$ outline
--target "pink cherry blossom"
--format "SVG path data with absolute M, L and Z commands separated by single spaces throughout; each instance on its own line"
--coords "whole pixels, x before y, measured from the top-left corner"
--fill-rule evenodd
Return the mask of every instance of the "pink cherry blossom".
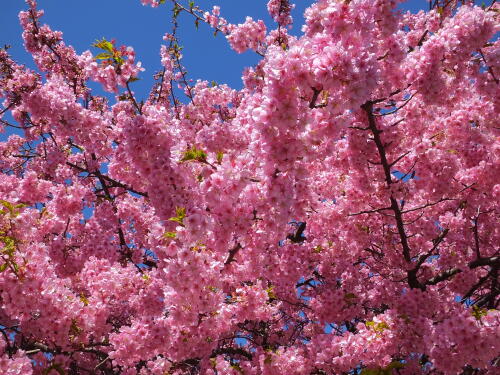
M 500 331 L 498 270 L 500 141 L 497 121 L 500 113 L 499 5 L 494 1 L 479 7 L 468 1 L 433 1 L 428 11 L 402 12 L 397 0 L 317 0 L 306 11 L 301 35 L 290 34 L 293 4 L 284 0 L 266 2 L 275 29 L 247 16 L 243 23 L 230 23 L 218 5 L 207 11 L 193 2 L 140 0 L 144 6 L 169 6 L 224 35 L 237 54 L 251 49 L 262 58 L 242 73 L 244 87 L 240 90 L 188 76 L 178 46 L 176 28 L 164 35 L 154 84 L 144 101 L 134 95 L 134 81 L 145 74 L 132 47 L 97 39 L 91 50 L 78 54 L 63 38 L 63 34 L 43 24 L 43 14 L 34 0 L 27 0 L 27 9 L 19 14 L 26 49 L 37 65 L 34 71 L 14 61 L 6 49 L 0 49 L 0 132 L 9 131 L 0 144 L 0 373 L 9 375 L 92 374 L 134 375 L 241 374 L 255 375 L 310 374 L 486 375 L 498 373 Z M 93 83 L 116 97 L 103 96 Z

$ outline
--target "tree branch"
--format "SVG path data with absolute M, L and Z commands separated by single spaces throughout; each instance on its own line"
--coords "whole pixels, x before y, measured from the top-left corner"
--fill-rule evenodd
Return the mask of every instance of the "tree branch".
M 384 172 L 387 187 L 390 188 L 393 183 L 391 175 L 390 164 L 387 159 L 385 148 L 380 136 L 381 132 L 377 127 L 373 111 L 373 103 L 369 100 L 360 107 L 366 112 L 368 119 L 369 127 L 372 133 L 374 141 L 376 145 Z M 396 224 L 402 247 L 403 257 L 407 263 L 411 263 L 411 251 L 408 241 L 408 237 L 406 233 L 403 219 L 402 212 L 396 200 L 391 193 L 390 199 L 391 205 L 390 206 L 394 213 L 394 217 Z M 424 289 L 424 286 L 420 283 L 416 277 L 416 273 L 408 270 L 408 283 L 411 288 L 415 288 Z

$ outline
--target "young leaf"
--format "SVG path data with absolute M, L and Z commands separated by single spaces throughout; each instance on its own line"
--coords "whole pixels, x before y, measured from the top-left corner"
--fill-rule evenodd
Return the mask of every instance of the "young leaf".
M 79 294 L 80 301 L 85 305 L 83 306 L 87 306 L 89 305 L 89 301 L 83 292 Z
M 174 19 L 177 18 L 181 10 L 182 9 L 178 6 L 177 2 L 174 6 L 173 11 L 173 15 Z
M 195 147 L 197 146 L 194 146 L 189 149 L 185 151 L 180 161 L 181 162 L 191 161 L 206 162 L 206 158 L 207 156 L 205 152 L 202 150 Z
M 168 219 L 169 221 L 173 221 L 178 223 L 182 226 L 184 226 L 183 221 L 183 220 L 186 216 L 186 212 L 185 208 L 181 207 L 177 207 L 176 210 L 176 216 Z
M 269 299 L 272 300 L 276 299 L 277 298 L 275 292 L 274 293 L 274 288 L 275 287 L 271 286 L 269 287 L 265 290 L 267 294 Z
M 480 319 L 488 314 L 488 310 L 484 308 L 481 308 L 475 305 L 472 308 L 472 316 L 477 320 L 482 320 Z
M 106 52 L 101 52 L 103 53 L 100 53 L 93 58 L 95 59 L 109 59 L 113 57 L 112 55 Z
M 220 151 L 218 151 L 216 155 L 216 159 L 218 164 L 221 164 L 223 159 L 224 153 Z
M 165 232 L 162 237 L 166 239 L 169 238 L 176 238 L 176 232 Z
M 106 51 L 112 54 L 113 54 L 114 48 L 112 43 L 108 41 L 104 38 L 103 37 L 101 41 L 97 40 L 92 46 Z
M 6 208 L 7 208 L 11 215 L 12 216 L 14 216 L 15 210 L 15 208 L 13 204 L 9 202 L 4 200 L 0 200 L 0 204 Z

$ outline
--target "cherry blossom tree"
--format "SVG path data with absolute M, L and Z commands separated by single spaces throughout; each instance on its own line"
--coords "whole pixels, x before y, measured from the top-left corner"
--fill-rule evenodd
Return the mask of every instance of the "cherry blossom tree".
M 173 26 L 159 52 L 162 67 L 147 99 L 135 97 L 133 87 L 142 70 L 133 49 L 102 38 L 80 55 L 44 22 L 35 0 L 29 0 L 20 16 L 25 46 L 37 65 L 36 72 L 12 60 L 7 49 L 0 50 L 1 127 L 21 128 L 25 136 L 12 135 L 0 144 L 0 373 L 9 375 L 98 374 L 198 374 L 297 375 L 356 374 L 369 375 L 466 374 L 498 374 L 500 347 L 499 303 L 500 85 L 499 3 L 476 5 L 470 0 L 429 0 L 429 11 L 401 12 L 397 0 L 319 0 L 307 9 L 301 37 L 289 34 L 292 4 L 285 0 L 269 0 L 267 7 L 277 27 L 267 31 L 265 23 L 248 18 L 241 24 L 228 23 L 217 6 L 207 13 L 191 1 L 141 0 L 144 5 L 172 7 Z M 196 24 L 207 23 L 239 53 L 249 49 L 262 56 L 259 63 L 243 72 L 244 89 L 238 90 L 204 81 L 189 83 L 177 37 L 176 18 L 181 13 L 189 14 Z M 89 88 L 90 81 L 100 83 L 107 96 Z

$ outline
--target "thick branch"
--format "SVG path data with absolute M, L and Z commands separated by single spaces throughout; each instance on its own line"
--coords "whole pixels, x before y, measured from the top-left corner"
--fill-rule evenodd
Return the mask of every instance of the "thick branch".
M 373 139 L 375 143 L 385 175 L 385 180 L 388 188 L 390 188 L 393 183 L 391 175 L 390 164 L 388 161 L 384 145 L 380 136 L 381 132 L 377 127 L 373 111 L 373 103 L 369 101 L 362 105 L 362 109 L 366 112 L 368 119 L 370 129 L 373 135 Z M 411 263 L 411 253 L 407 235 L 405 230 L 402 212 L 396 200 L 391 193 L 390 200 L 391 204 L 390 208 L 393 210 L 400 241 L 402 246 L 403 256 L 407 263 Z M 411 288 L 415 288 L 424 289 L 424 287 L 418 280 L 416 276 L 416 272 L 410 270 L 408 273 L 408 283 Z
M 473 261 L 468 264 L 469 268 L 472 269 L 483 266 L 489 266 L 497 268 L 500 267 L 500 256 L 485 258 L 480 258 Z M 447 270 L 426 281 L 424 285 L 435 285 L 442 281 L 446 280 L 459 273 L 463 271 L 458 268 L 453 268 L 448 270 Z
M 234 259 L 237 253 L 242 247 L 240 243 L 237 243 L 236 246 L 229 250 L 229 255 L 227 259 L 224 264 L 227 265 L 236 260 Z

